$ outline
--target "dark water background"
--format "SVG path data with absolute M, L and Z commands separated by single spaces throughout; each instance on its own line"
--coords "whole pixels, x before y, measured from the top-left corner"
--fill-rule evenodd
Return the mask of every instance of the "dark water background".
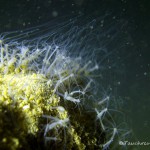
M 67 15 L 71 15 L 83 13 L 86 15 L 89 15 L 94 13 L 98 16 L 103 16 L 104 12 L 110 12 L 117 16 L 122 20 L 125 20 L 127 23 L 127 29 L 133 44 L 131 47 L 124 50 L 123 54 L 120 54 L 121 63 L 122 63 L 124 67 L 117 70 L 121 72 L 120 76 L 115 76 L 115 82 L 119 84 L 117 84 L 117 94 L 124 99 L 123 106 L 131 127 L 135 135 L 136 139 L 135 141 L 150 142 L 150 1 L 148 0 L 84 0 L 0 0 L 0 32 L 24 29 L 25 28 L 36 26 L 56 18 Z M 150 149 L 150 146 L 144 146 L 143 150 Z M 110 80 L 114 80 L 114 78 L 110 78 Z M 118 66 L 121 64 L 117 64 Z

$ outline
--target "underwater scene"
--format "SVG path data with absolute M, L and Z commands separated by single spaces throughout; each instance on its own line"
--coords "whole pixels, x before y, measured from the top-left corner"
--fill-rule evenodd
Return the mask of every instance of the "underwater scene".
M 150 150 L 150 108 L 150 53 L 149 49 L 150 19 L 149 10 L 150 2 L 147 0 L 139 0 L 136 2 L 125 0 L 42 0 L 25 0 L 21 1 L 17 0 L 1 0 L 0 3 L 0 103 L 0 149 L 3 150 Z

